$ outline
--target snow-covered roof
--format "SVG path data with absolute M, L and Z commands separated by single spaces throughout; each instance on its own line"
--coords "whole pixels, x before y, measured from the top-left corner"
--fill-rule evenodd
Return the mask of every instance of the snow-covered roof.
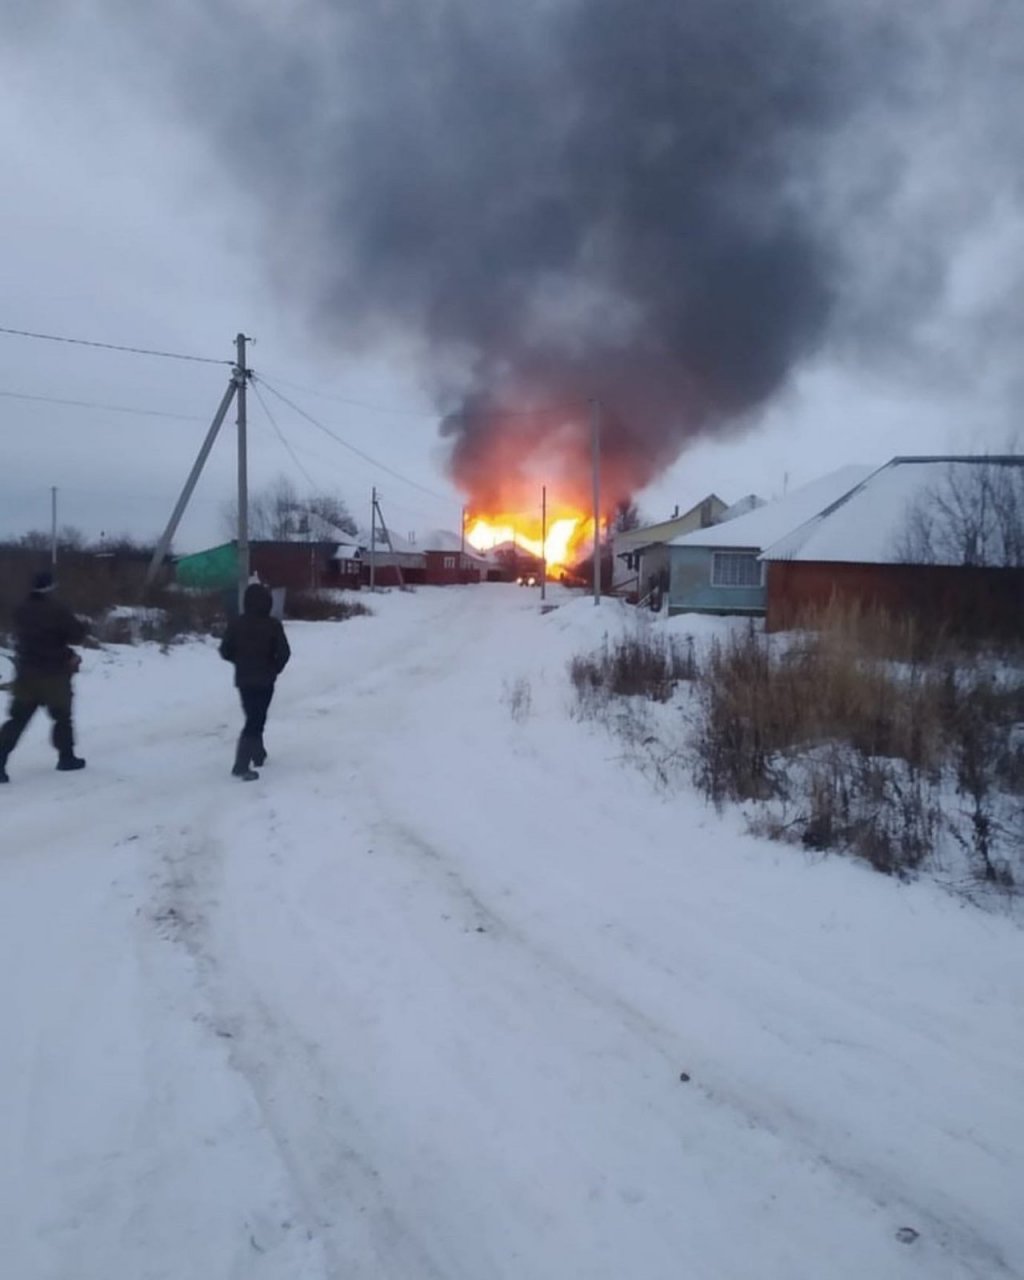
M 863 481 L 874 469 L 868 466 L 847 465 L 796 490 L 782 498 L 766 504 L 749 513 L 716 525 L 674 538 L 668 545 L 687 547 L 727 547 L 763 550 L 816 515 Z
M 982 467 L 1013 466 L 1024 468 L 1024 458 L 974 457 L 897 457 L 868 476 L 859 486 L 766 548 L 763 559 L 884 564 L 917 561 L 938 564 L 964 564 L 962 549 L 955 547 L 956 529 L 934 528 L 944 522 L 939 507 L 974 506 L 973 487 L 982 477 Z M 996 540 L 998 529 L 990 540 L 979 511 L 977 556 L 980 562 L 999 562 L 992 554 L 986 556 L 987 542 Z M 914 523 L 919 517 L 933 526 L 932 535 L 922 534 L 929 542 L 926 558 L 915 547 Z
M 705 516 L 709 524 L 715 520 L 716 508 L 723 512 L 729 509 L 724 501 L 713 492 L 683 513 L 679 513 L 665 520 L 626 531 L 614 533 L 614 542 L 617 554 L 621 555 L 647 546 L 665 543 L 689 528 L 698 527 Z
M 431 531 L 424 536 L 418 548 L 424 552 L 460 553 L 481 563 L 487 562 L 487 556 L 468 543 L 463 548 L 463 540 L 462 536 L 451 531 L 438 529 Z
M 394 553 L 411 554 L 420 554 L 422 550 L 415 542 L 389 528 L 388 532 Z M 358 536 L 360 544 L 364 550 L 364 554 L 368 554 L 371 543 L 371 530 L 367 528 L 360 528 Z M 376 529 L 376 544 L 378 552 L 387 551 L 387 546 L 382 528 L 378 525 Z
M 358 559 L 362 559 L 362 549 L 358 544 L 349 542 L 341 542 L 336 548 L 332 558 L 336 560 Z
M 752 512 L 767 504 L 765 500 L 754 494 L 749 494 L 730 505 L 713 523 L 721 524 Z
M 460 535 L 447 530 L 436 529 L 431 531 L 424 536 L 420 545 L 421 549 L 425 551 L 443 552 L 460 551 L 462 547 L 462 539 Z

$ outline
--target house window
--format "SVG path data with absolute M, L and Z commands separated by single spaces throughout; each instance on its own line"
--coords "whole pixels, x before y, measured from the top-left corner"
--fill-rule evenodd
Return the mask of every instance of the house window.
M 454 569 L 456 566 L 456 558 L 453 556 L 445 556 L 443 564 L 445 569 Z
M 727 588 L 755 588 L 763 586 L 763 567 L 755 552 L 714 552 L 712 559 L 711 580 L 712 586 Z

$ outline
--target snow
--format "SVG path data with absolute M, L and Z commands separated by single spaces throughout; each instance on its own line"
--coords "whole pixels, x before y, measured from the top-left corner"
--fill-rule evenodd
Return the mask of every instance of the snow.
M 667 545 L 687 547 L 729 547 L 760 550 L 769 546 L 828 507 L 863 481 L 875 469 L 865 466 L 847 465 L 796 490 L 786 496 L 719 524 L 674 538 Z
M 916 508 L 921 505 L 927 510 L 933 497 L 947 495 L 950 484 L 971 495 L 970 482 L 979 465 L 998 465 L 981 456 L 973 461 L 942 459 L 895 459 L 870 477 L 832 509 L 823 511 L 808 523 L 791 531 L 767 549 L 764 559 L 882 564 L 898 563 L 904 557 L 900 548 Z
M 546 614 L 534 593 L 498 585 L 377 595 L 372 618 L 288 626 L 294 656 L 270 713 L 268 767 L 253 785 L 227 777 L 239 718 L 228 670 L 209 643 L 86 653 L 77 709 L 86 773 L 56 775 L 43 727 L 35 724 L 9 763 L 12 785 L 2 789 L 0 1144 L 3 1274 L 23 1280 L 221 1280 L 432 1279 L 861 1280 L 992 1278 L 1024 1275 L 1024 1026 L 1020 928 L 920 883 L 903 886 L 840 858 L 812 859 L 752 837 L 686 791 L 656 792 L 600 728 L 569 716 L 568 658 L 634 626 L 661 626 L 614 600 L 595 605 L 552 587 Z M 716 620 L 673 618 L 671 630 L 708 641 Z M 529 689 L 529 715 L 510 714 L 509 688 Z

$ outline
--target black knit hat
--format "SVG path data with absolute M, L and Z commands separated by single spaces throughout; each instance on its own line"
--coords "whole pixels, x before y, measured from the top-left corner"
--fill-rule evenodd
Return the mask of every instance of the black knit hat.
M 45 594 L 54 590 L 56 585 L 52 573 L 48 571 L 40 571 L 33 576 L 31 589 L 33 594 Z

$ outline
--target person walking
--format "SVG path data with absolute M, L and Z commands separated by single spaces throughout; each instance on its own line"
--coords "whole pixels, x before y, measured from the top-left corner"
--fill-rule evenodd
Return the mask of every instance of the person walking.
M 251 583 L 244 592 L 243 613 L 229 623 L 219 649 L 222 658 L 234 664 L 235 680 L 245 717 L 244 725 L 238 741 L 232 775 L 246 781 L 256 780 L 259 776 L 253 767 L 265 764 L 267 757 L 263 738 L 266 719 L 277 679 L 289 661 L 290 648 L 281 622 L 271 616 L 272 600 L 270 590 L 258 583 Z
M 57 770 L 76 771 L 85 767 L 85 760 L 75 755 L 72 715 L 72 678 L 81 663 L 72 646 L 86 639 L 87 627 L 70 609 L 54 597 L 55 583 L 51 573 L 43 571 L 33 577 L 30 594 L 14 613 L 15 653 L 15 672 L 8 718 L 0 729 L 0 783 L 8 783 L 7 761 L 36 711 L 45 707 L 53 722 L 52 742 L 58 753 Z

